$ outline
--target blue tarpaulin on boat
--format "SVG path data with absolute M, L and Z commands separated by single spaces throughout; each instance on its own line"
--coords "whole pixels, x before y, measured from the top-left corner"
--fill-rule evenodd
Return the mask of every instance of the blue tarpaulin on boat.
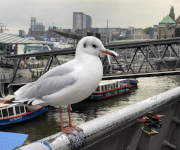
M 0 132 L 0 150 L 11 150 L 19 146 L 24 143 L 24 142 L 28 136 L 27 134 L 12 133 L 8 132 Z

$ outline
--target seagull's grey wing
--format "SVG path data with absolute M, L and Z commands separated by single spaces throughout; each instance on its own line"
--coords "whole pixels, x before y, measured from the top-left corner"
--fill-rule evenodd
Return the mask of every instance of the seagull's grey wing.
M 42 98 L 42 96 L 49 95 L 57 92 L 69 86 L 73 85 L 77 81 L 77 77 L 72 74 L 66 74 L 68 75 L 61 76 L 57 76 L 51 77 L 44 79 L 39 82 L 38 81 L 35 89 L 35 90 L 39 92 L 36 92 L 35 97 L 38 98 Z
M 20 95 L 24 93 L 24 91 L 27 91 L 30 87 L 34 85 L 35 82 L 31 82 L 33 83 L 29 83 L 23 86 L 17 90 L 14 94 L 15 96 Z
M 22 102 L 28 101 L 33 99 L 37 99 L 42 100 L 42 97 L 45 96 L 55 93 L 67 87 L 72 85 L 77 81 L 77 77 L 71 73 L 63 76 L 56 76 L 45 78 L 39 81 L 36 81 L 33 86 L 29 87 L 31 88 L 26 89 L 23 94 L 19 95 L 15 98 L 17 102 L 24 101 Z
M 15 100 L 15 102 L 22 102 L 27 103 L 25 102 L 31 103 L 36 101 L 38 105 L 38 103 L 43 103 L 42 97 L 45 96 L 50 95 L 54 93 L 56 93 L 67 87 L 72 85 L 76 82 L 78 74 L 74 73 L 76 72 L 75 69 L 74 65 L 78 66 L 77 62 L 74 60 L 73 60 L 69 62 L 54 68 L 55 69 L 50 70 L 40 77 L 37 81 L 30 85 L 28 85 L 20 90 L 21 91 L 17 91 L 18 95 L 16 95 Z
M 73 72 L 74 68 L 74 64 L 77 63 L 73 60 L 71 61 L 70 61 L 64 64 L 58 66 L 50 70 L 41 76 L 38 80 L 39 81 L 45 79 L 49 77 L 58 76 L 62 76 L 70 73 Z

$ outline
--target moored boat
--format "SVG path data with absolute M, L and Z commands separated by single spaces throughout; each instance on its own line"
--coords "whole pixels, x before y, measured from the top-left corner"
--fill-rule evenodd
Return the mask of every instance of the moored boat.
M 100 100 L 114 96 L 122 94 L 130 91 L 131 85 L 128 83 L 121 83 L 120 80 L 103 80 L 105 81 L 101 81 L 95 92 L 94 92 L 86 99 L 89 100 Z
M 3 129 L 9 127 L 27 120 L 31 119 L 40 115 L 47 111 L 48 109 L 47 107 L 40 105 L 34 105 L 32 106 L 23 104 L 11 103 L 4 103 L 8 100 L 14 97 L 13 95 L 8 95 L 8 96 L 4 98 L 0 98 L 0 129 Z
M 132 87 L 136 87 L 138 83 L 138 80 L 134 78 L 130 78 L 128 79 L 124 79 L 120 80 L 120 83 L 130 83 Z

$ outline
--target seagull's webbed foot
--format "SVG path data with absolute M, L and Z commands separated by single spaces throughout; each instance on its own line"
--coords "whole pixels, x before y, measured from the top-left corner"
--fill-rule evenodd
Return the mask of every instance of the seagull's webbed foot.
M 72 130 L 71 128 L 64 128 L 66 127 L 62 128 L 62 131 L 65 133 L 75 135 Z
M 70 125 L 69 124 L 69 128 L 73 129 L 79 132 L 79 131 L 83 131 L 83 129 L 76 126 Z

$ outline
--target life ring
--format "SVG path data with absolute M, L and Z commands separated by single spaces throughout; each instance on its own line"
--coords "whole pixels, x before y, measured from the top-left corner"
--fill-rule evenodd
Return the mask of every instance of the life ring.
M 10 46 L 8 45 L 7 44 L 6 49 L 10 49 Z

